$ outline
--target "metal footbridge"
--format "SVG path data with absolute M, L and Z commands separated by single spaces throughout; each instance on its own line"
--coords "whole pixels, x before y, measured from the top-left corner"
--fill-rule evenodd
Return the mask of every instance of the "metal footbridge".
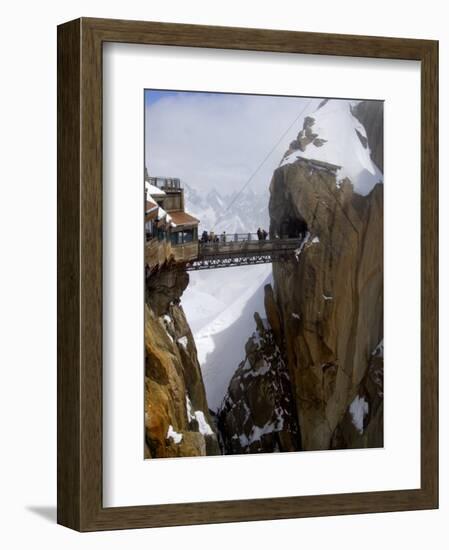
M 295 258 L 295 251 L 301 246 L 302 237 L 294 238 L 275 238 L 259 239 L 256 234 L 236 234 L 232 235 L 217 235 L 213 241 L 199 242 L 197 255 L 186 262 L 184 267 L 188 271 L 233 267 L 287 261 Z

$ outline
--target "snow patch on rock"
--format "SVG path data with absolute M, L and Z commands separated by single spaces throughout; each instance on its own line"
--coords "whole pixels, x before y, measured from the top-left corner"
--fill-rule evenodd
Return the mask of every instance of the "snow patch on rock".
M 199 427 L 199 432 L 203 435 L 213 435 L 213 432 L 210 426 L 206 420 L 204 413 L 201 411 L 195 411 L 196 420 L 197 420 Z
M 187 349 L 188 341 L 187 336 L 183 336 L 177 340 L 180 345 L 187 351 Z
M 357 396 L 350 405 L 349 410 L 352 417 L 352 421 L 354 426 L 360 434 L 363 434 L 364 428 L 364 417 L 368 414 L 369 410 L 369 406 L 367 402 L 364 397 Z
M 172 425 L 169 425 L 169 427 L 167 433 L 167 439 L 171 439 L 175 444 L 178 444 L 182 442 L 183 436 L 182 434 L 177 432 L 174 430 Z
M 384 355 L 384 343 L 383 339 L 382 339 L 373 351 L 372 354 L 372 356 L 382 357 L 383 359 Z
M 317 139 L 305 146 L 305 151 L 295 150 L 289 153 L 281 162 L 281 166 L 293 163 L 301 158 L 333 165 L 337 168 L 336 175 L 336 184 L 338 188 L 344 180 L 349 179 L 353 186 L 356 193 L 362 195 L 367 195 L 377 183 L 383 183 L 383 175 L 372 160 L 369 146 L 364 147 L 358 134 L 367 139 L 365 128 L 351 112 L 351 101 L 341 100 L 329 100 L 326 104 L 306 117 L 314 120 L 310 128 L 320 141 L 318 146 Z
M 204 413 L 200 410 L 194 411 L 191 401 L 188 395 L 186 397 L 186 404 L 187 414 L 189 422 L 196 420 L 198 424 L 198 429 L 201 434 L 207 436 L 211 436 L 215 434 L 206 419 Z

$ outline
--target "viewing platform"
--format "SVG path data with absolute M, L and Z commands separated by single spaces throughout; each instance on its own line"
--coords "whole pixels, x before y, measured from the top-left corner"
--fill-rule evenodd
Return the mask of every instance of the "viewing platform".
M 300 247 L 306 232 L 305 223 L 299 226 L 288 221 L 280 228 L 281 238 L 270 238 L 265 231 L 254 233 L 216 234 L 212 231 L 208 233 L 204 231 L 202 236 L 199 240 L 198 229 L 200 220 L 185 211 L 183 186 L 179 178 L 148 176 L 145 179 L 145 267 L 150 271 L 170 258 L 183 269 L 190 271 L 261 264 L 294 259 L 296 250 Z

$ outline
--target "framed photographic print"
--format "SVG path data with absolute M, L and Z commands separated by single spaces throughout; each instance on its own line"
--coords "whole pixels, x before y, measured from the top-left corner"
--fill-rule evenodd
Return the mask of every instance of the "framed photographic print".
M 433 41 L 81 18 L 58 27 L 58 523 L 84 531 L 437 508 L 438 504 L 437 250 L 438 240 L 438 43 Z

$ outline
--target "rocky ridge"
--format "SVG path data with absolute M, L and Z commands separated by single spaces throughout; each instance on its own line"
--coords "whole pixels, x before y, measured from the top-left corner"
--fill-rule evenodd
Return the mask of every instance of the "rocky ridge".
M 303 238 L 292 262 L 273 264 L 273 288 L 266 288 L 265 310 L 267 321 L 263 329 L 256 315 L 258 334 L 251 336 L 246 347 L 246 356 L 233 377 L 219 417 L 227 452 L 254 452 L 280 450 L 321 450 L 335 448 L 379 447 L 383 445 L 383 223 L 382 144 L 382 102 L 364 102 L 357 105 L 322 101 L 317 112 L 305 118 L 298 136 L 290 145 L 272 179 L 270 187 L 270 233 L 272 237 L 283 235 Z M 295 417 L 288 429 L 296 436 L 281 448 L 275 428 L 277 403 L 265 397 L 267 387 L 272 388 L 277 370 L 283 372 L 289 389 L 282 389 L 293 397 L 287 412 Z M 253 437 L 264 431 L 262 426 L 272 426 L 270 437 Z M 277 353 L 269 355 L 263 349 L 274 345 Z M 340 159 L 346 160 L 347 166 L 338 165 Z
M 217 413 L 219 430 L 221 435 L 225 454 L 234 454 L 268 452 L 279 452 L 299 450 L 299 435 L 296 414 L 288 370 L 282 353 L 279 347 L 276 333 L 268 319 L 263 319 L 255 312 L 256 329 L 247 341 L 245 348 L 245 357 L 233 376 L 221 407 Z M 268 302 L 272 294 L 270 284 L 264 288 Z
M 361 195 L 357 191 L 357 182 L 346 177 L 341 179 L 339 170 L 303 161 L 300 154 L 293 162 L 283 164 L 275 171 L 271 184 L 270 213 L 272 233 L 282 232 L 282 224 L 307 228 L 306 235 L 294 262 L 273 265 L 275 299 L 281 314 L 286 356 L 296 401 L 303 449 L 317 450 L 335 447 L 343 438 L 345 447 L 381 446 L 381 384 L 371 384 L 371 372 L 380 382 L 383 370 L 383 357 L 372 357 L 383 338 L 383 182 L 364 187 Z M 361 145 L 351 154 L 362 159 L 362 148 L 371 154 L 369 135 L 373 135 L 369 125 L 366 134 L 355 121 L 353 129 Z M 378 109 L 378 103 L 369 102 L 364 109 L 366 120 L 370 120 L 370 109 Z M 365 166 L 358 171 L 365 177 L 364 170 L 376 175 L 376 168 L 369 165 L 365 157 Z M 344 430 L 349 418 L 355 431 Z M 369 428 L 372 437 L 358 438 Z M 307 152 L 310 159 L 316 154 L 313 149 Z M 358 406 L 357 422 L 353 413 Z M 377 422 L 377 429 L 368 427 Z M 355 165 L 351 172 L 358 173 Z
M 214 421 L 209 411 L 200 367 L 193 337 L 180 302 L 182 294 L 188 284 L 189 277 L 182 267 L 167 260 L 151 273 L 146 282 L 145 305 L 145 458 L 159 458 L 221 454 Z
M 188 274 L 164 262 L 147 279 L 145 333 L 146 357 L 146 457 L 193 456 L 224 453 L 229 454 L 370 447 L 383 446 L 383 205 L 382 102 L 363 102 L 344 106 L 323 101 L 317 112 L 304 118 L 302 129 L 291 143 L 270 183 L 270 236 L 288 235 L 303 238 L 293 261 L 273 264 L 273 284 L 265 286 L 265 310 L 254 313 L 255 329 L 249 339 L 216 417 L 209 412 L 194 341 L 180 302 L 181 295 L 188 284 Z M 330 117 L 339 132 L 325 124 Z M 346 166 L 338 165 L 340 157 L 348 162 Z

